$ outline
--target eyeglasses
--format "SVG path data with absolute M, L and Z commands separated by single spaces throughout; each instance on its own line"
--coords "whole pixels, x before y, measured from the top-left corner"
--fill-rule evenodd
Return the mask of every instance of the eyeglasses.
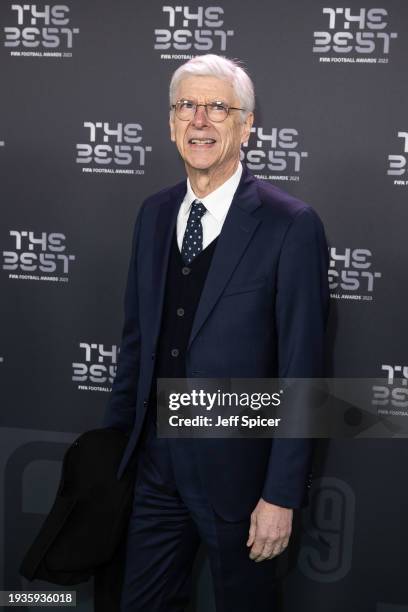
M 191 120 L 194 118 L 197 108 L 201 106 L 205 107 L 206 114 L 209 120 L 213 122 L 221 122 L 225 120 L 231 110 L 236 110 L 245 111 L 245 109 L 229 106 L 222 102 L 215 101 L 204 104 L 198 104 L 197 102 L 190 100 L 183 99 L 170 106 L 175 110 L 176 115 L 180 120 L 187 121 Z

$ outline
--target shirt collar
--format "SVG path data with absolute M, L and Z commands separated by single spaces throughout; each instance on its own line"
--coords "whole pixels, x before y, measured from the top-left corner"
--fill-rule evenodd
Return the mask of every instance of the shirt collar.
M 240 161 L 237 168 L 232 176 L 219 187 L 208 195 L 203 198 L 198 198 L 195 194 L 191 186 L 189 179 L 187 179 L 187 192 L 183 204 L 184 212 L 187 214 L 190 210 L 192 202 L 196 199 L 203 203 L 207 210 L 220 222 L 224 219 L 228 211 L 237 188 L 240 181 L 243 169 Z

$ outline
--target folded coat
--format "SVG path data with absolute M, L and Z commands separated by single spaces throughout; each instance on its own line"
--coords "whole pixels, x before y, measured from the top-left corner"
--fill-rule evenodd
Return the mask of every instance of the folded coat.
M 135 474 L 134 461 L 118 481 L 116 473 L 129 437 L 123 432 L 112 427 L 85 432 L 69 447 L 64 456 L 61 477 L 55 501 L 38 534 L 25 556 L 19 572 L 29 580 L 38 579 L 65 586 L 78 584 L 95 577 L 95 612 L 113 612 L 119 609 L 119 600 L 124 567 L 125 535 L 131 509 Z

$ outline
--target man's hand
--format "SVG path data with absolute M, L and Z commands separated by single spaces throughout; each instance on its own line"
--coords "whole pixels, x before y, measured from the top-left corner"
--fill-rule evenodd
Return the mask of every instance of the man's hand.
M 269 503 L 261 498 L 251 515 L 251 521 L 247 546 L 252 548 L 249 557 L 257 562 L 269 559 L 282 553 L 287 548 L 292 528 L 293 510 Z

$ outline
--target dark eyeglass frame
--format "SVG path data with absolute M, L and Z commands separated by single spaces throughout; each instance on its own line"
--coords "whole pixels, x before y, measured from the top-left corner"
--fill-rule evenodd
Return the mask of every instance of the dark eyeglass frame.
M 207 103 L 203 103 L 199 104 L 193 100 L 185 99 L 179 99 L 176 103 L 171 105 L 171 107 L 175 112 L 178 118 L 182 121 L 188 121 L 195 117 L 196 112 L 197 108 L 201 106 L 205 108 L 206 115 L 211 121 L 216 122 L 223 122 L 228 116 L 230 110 L 246 111 L 246 109 L 235 107 L 230 106 L 220 101 L 214 101 Z M 222 119 L 216 120 L 209 118 L 208 109 L 211 106 L 222 106 L 226 113 Z M 178 104 L 187 102 L 193 105 L 191 109 L 192 113 L 191 118 L 181 118 L 178 113 Z

